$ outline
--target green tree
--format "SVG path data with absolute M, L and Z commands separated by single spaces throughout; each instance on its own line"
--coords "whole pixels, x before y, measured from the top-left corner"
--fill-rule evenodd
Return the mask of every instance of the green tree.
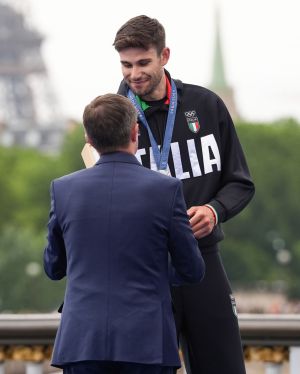
M 63 143 L 62 149 L 61 153 L 59 157 L 59 162 L 61 167 L 62 174 L 69 173 L 76 171 L 85 167 L 81 156 L 81 152 L 83 147 L 85 143 L 83 126 L 79 124 L 75 124 L 71 132 L 67 134 Z
M 280 261 L 282 252 L 289 253 L 292 260 L 296 255 L 294 245 L 298 237 L 297 221 L 300 209 L 300 201 L 297 196 L 300 183 L 300 175 L 297 170 L 300 158 L 300 126 L 291 119 L 268 125 L 241 124 L 237 128 L 256 187 L 256 193 L 254 199 L 241 214 L 225 224 L 224 228 L 227 238 L 222 245 L 222 252 L 225 265 L 228 270 L 230 278 L 239 285 L 247 281 L 256 281 L 260 279 L 271 281 L 283 279 L 288 287 L 292 286 L 290 279 L 293 272 L 292 265 L 293 261 Z M 248 270 L 244 273 L 238 265 L 241 261 Z M 254 260 L 249 268 L 249 261 Z M 233 237 L 235 245 L 232 246 Z
M 5 312 L 31 312 L 38 311 L 42 312 L 54 310 L 59 306 L 63 299 L 65 282 L 60 282 L 56 283 L 50 280 L 45 276 L 42 263 L 42 250 L 45 245 L 45 239 L 43 235 L 37 235 L 28 229 L 24 230 L 17 228 L 8 226 L 1 232 L 0 243 L 0 311 Z
M 56 158 L 43 154 L 35 150 L 25 149 L 19 149 L 17 153 L 18 157 L 11 170 L 10 190 L 13 195 L 13 200 L 10 202 L 13 210 L 12 219 L 13 217 L 13 224 L 25 228 L 29 228 L 37 232 L 44 230 L 47 222 L 47 217 L 50 204 L 49 201 L 49 189 L 50 181 L 54 178 L 60 176 L 59 165 Z

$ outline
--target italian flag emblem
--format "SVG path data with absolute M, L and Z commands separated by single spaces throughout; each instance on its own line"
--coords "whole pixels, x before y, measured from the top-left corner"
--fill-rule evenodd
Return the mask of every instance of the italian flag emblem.
M 200 129 L 200 124 L 197 115 L 196 110 L 191 110 L 184 112 L 187 123 L 190 130 L 194 133 L 198 133 Z
M 194 121 L 196 122 L 188 122 L 189 129 L 193 132 L 196 133 L 199 131 L 200 127 L 200 126 L 198 121 Z

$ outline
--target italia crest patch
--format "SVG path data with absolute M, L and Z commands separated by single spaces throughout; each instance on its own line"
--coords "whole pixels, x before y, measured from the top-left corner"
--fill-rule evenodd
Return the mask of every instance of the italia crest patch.
M 186 118 L 189 129 L 194 133 L 197 133 L 200 129 L 200 124 L 195 110 L 191 110 L 184 113 Z

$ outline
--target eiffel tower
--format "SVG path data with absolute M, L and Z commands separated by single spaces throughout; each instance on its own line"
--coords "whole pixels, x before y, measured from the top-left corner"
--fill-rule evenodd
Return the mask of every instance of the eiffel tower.
M 23 14 L 6 2 L 0 0 L 0 146 L 11 146 L 15 145 L 38 148 L 47 152 L 54 152 L 58 150 L 64 133 L 64 126 L 62 117 L 59 113 L 57 104 L 53 94 L 41 52 L 43 37 L 27 23 Z

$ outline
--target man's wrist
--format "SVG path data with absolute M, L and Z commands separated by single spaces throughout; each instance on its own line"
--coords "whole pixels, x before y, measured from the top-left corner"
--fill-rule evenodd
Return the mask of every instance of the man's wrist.
M 204 206 L 205 206 L 209 209 L 210 209 L 213 214 L 214 220 L 214 225 L 215 227 L 218 223 L 218 215 L 215 209 L 209 204 L 205 204 Z

